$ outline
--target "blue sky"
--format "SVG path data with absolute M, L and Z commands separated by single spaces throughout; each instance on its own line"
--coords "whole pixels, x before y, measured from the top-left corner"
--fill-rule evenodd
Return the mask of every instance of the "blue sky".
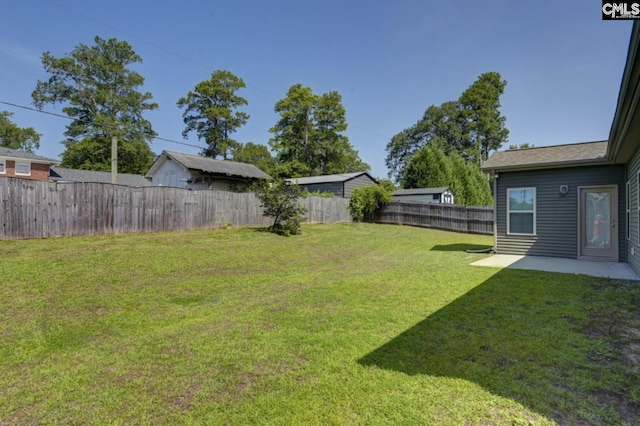
M 239 0 L 220 2 L 193 0 L 170 1 L 10 0 L 3 2 L 0 18 L 0 101 L 32 106 L 30 95 L 38 81 L 48 78 L 39 59 L 44 50 L 61 57 L 80 43 L 92 44 L 94 36 L 126 40 L 145 61 L 134 68 L 145 77 L 144 90 L 150 91 L 161 108 L 146 114 L 160 137 L 202 146 L 193 134 L 185 141 L 181 135 L 184 125 L 176 101 L 215 70 L 229 70 L 244 80 L 248 87 L 238 93 L 250 102 L 244 110 L 252 116 L 247 125 L 233 135 L 239 141 L 267 144 L 278 117 L 273 111 L 274 104 L 296 83 L 311 87 L 318 95 L 335 89 L 342 95 L 349 125 L 346 134 L 376 177 L 387 177 L 385 146 L 393 135 L 415 123 L 429 105 L 455 100 L 482 72 L 498 71 L 508 83 L 501 107 L 511 134 L 507 144 L 529 143 L 540 146 L 607 139 L 613 117 L 631 30 L 631 21 L 601 21 L 601 2 L 580 0 L 517 2 L 511 0 L 461 1 L 399 0 L 325 0 L 319 3 L 300 0 Z M 64 147 L 60 143 L 67 120 L 0 104 L 0 110 L 14 111 L 13 122 L 23 127 L 33 126 L 42 136 L 39 154 L 58 159 Z M 157 140 L 151 146 L 156 153 L 168 150 L 197 154 L 198 148 Z M 60 105 L 44 110 L 61 113 Z

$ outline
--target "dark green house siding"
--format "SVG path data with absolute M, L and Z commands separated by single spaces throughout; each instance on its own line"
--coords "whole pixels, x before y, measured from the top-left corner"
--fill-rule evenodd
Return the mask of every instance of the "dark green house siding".
M 370 178 L 367 174 L 364 174 L 344 182 L 344 197 L 350 197 L 354 190 L 361 187 L 376 184 L 376 182 Z
M 626 210 L 629 209 L 629 238 L 625 240 L 627 248 L 627 261 L 640 276 L 640 210 L 640 188 L 639 184 L 640 164 L 640 149 L 637 149 L 631 160 L 627 164 L 627 177 L 629 185 L 629 199 L 627 204 L 621 206 L 626 216 Z
M 308 184 L 299 184 L 300 188 L 308 190 L 310 192 L 330 192 L 334 194 L 334 196 L 347 198 L 350 197 L 354 190 L 361 187 L 378 183 L 366 174 L 361 175 L 344 181 L 326 182 L 320 182 Z
M 621 165 L 612 166 L 594 166 L 515 172 L 500 172 L 497 181 L 496 214 L 496 248 L 498 254 L 514 254 L 574 258 L 578 258 L 578 187 L 606 185 L 618 185 L 618 224 L 625 224 L 626 206 L 625 166 Z M 507 235 L 507 188 L 536 188 L 536 236 Z M 619 261 L 626 261 L 626 226 L 619 226 Z M 569 185 L 569 191 L 564 195 L 560 193 L 560 185 Z

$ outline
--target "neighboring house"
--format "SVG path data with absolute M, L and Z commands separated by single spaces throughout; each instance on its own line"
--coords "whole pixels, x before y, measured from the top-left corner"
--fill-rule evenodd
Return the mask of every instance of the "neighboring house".
M 20 151 L 3 147 L 0 147 L 0 176 L 6 176 L 44 181 L 49 181 L 50 167 L 59 163 L 59 161 L 34 154 Z
M 56 166 L 51 168 L 50 175 L 50 180 L 54 182 L 64 183 L 69 182 L 102 183 L 111 183 L 112 179 L 111 172 L 74 169 Z M 127 186 L 136 187 L 151 186 L 151 182 L 142 175 L 122 173 L 117 173 L 117 184 Z
M 287 179 L 287 181 L 297 184 L 302 190 L 306 190 L 310 192 L 329 192 L 338 197 L 348 198 L 356 188 L 374 184 L 378 182 L 366 172 L 355 172 L 349 173 L 328 175 Z
M 245 163 L 217 159 L 168 151 L 163 151 L 153 164 L 145 176 L 151 178 L 152 186 L 171 186 L 195 190 L 212 189 L 231 191 L 243 190 L 257 180 L 270 178 L 267 174 L 254 165 Z
M 442 187 L 438 188 L 423 188 L 405 189 L 397 190 L 392 193 L 393 197 L 393 201 L 413 201 L 443 204 L 454 204 L 454 195 L 449 187 Z
M 522 254 L 628 262 L 635 271 L 640 274 L 640 61 L 638 54 L 640 42 L 640 23 L 634 22 L 631 40 L 616 109 L 608 141 L 595 142 L 496 152 L 482 166 L 482 170 L 494 176 L 495 222 L 495 248 L 498 254 Z

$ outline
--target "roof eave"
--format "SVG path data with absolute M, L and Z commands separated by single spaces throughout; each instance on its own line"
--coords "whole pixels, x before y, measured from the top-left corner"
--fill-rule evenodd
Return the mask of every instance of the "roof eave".
M 616 108 L 610 132 L 607 156 L 610 162 L 624 162 L 628 160 L 635 150 L 637 141 L 632 138 L 640 128 L 640 113 L 638 106 L 640 95 L 639 81 L 640 71 L 640 62 L 638 56 L 638 47 L 640 43 L 640 24 L 637 20 L 633 25 L 625 67 L 623 74 Z
M 496 166 L 493 167 L 489 166 L 482 166 L 480 170 L 486 173 L 496 172 L 519 171 L 562 168 L 570 167 L 589 166 L 598 166 L 612 164 L 607 158 L 602 158 L 600 159 L 578 160 L 558 162 L 536 163 L 531 164 Z
M 36 159 L 24 157 L 2 156 L 0 156 L 1 157 L 6 160 L 15 161 L 28 161 L 32 163 L 47 164 L 52 165 L 56 165 L 60 163 L 60 161 L 58 161 L 50 159 L 49 160 L 43 159 Z
M 207 170 L 196 168 L 190 168 L 187 170 L 192 170 L 200 172 L 204 174 L 212 175 L 216 176 L 225 177 L 229 177 L 245 179 L 266 179 L 266 177 L 261 177 L 242 175 L 237 174 L 220 172 Z

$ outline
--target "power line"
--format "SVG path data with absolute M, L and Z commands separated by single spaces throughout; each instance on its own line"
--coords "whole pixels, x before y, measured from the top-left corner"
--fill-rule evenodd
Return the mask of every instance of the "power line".
M 114 31 L 119 32 L 129 37 L 163 52 L 202 68 L 210 72 L 212 67 L 182 55 L 181 54 L 165 48 L 157 44 L 148 41 L 127 31 L 121 29 L 105 23 L 92 17 L 67 6 L 61 4 L 53 0 L 47 0 L 48 2 L 68 11 L 69 12 Z M 279 96 L 269 91 L 253 85 L 246 84 L 246 86 L 260 91 L 276 98 L 280 97 Z
M 46 0 L 50 3 L 71 13 L 109 29 L 118 32 L 158 50 L 209 71 L 211 71 L 212 67 L 187 57 L 181 54 L 171 50 L 117 27 L 108 24 L 70 7 L 62 4 L 54 0 Z M 350 127 L 359 129 L 359 130 L 387 141 L 392 138 L 371 131 L 363 127 L 351 124 Z M 271 96 L 277 99 L 279 96 L 267 90 L 254 85 L 246 84 L 246 86 L 255 89 Z M 173 142 L 189 146 L 196 146 L 176 141 Z M 199 146 L 196 147 L 205 149 Z M 251 127 L 249 124 L 247 127 Z M 255 128 L 258 130 L 263 130 Z
M 35 108 L 17 104 L 0 100 L 0 104 L 2 104 L 17 108 L 19 108 L 34 112 L 40 113 L 53 116 L 58 118 L 62 118 L 70 120 L 73 120 L 73 118 L 66 115 L 51 112 L 37 109 Z M 187 143 L 157 136 L 149 135 L 153 139 L 161 141 L 173 143 L 197 148 L 202 149 L 206 149 L 206 147 L 200 145 L 192 144 Z

